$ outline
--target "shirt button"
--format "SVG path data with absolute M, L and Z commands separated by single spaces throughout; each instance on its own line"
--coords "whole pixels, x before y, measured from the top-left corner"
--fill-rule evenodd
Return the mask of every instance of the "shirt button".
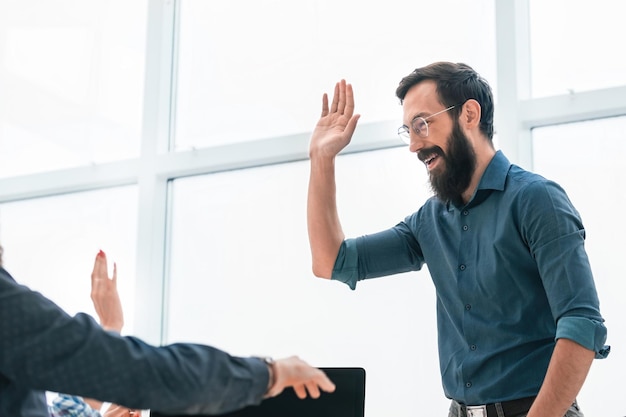
M 465 308 L 467 311 L 471 310 L 471 306 L 470 304 L 466 304 L 465 307 Z
M 470 382 L 466 382 L 465 384 L 466 388 L 470 388 L 472 385 L 472 383 Z
M 465 210 L 461 213 L 465 216 L 467 216 L 469 213 L 469 211 L 467 210 Z
M 464 225 L 463 228 L 464 231 L 466 231 L 470 228 L 466 225 Z
M 473 352 L 474 351 L 477 349 L 476 345 L 472 344 L 471 346 L 470 344 L 470 348 Z
M 466 267 L 464 264 L 461 264 L 459 267 L 460 270 L 463 271 L 467 268 Z

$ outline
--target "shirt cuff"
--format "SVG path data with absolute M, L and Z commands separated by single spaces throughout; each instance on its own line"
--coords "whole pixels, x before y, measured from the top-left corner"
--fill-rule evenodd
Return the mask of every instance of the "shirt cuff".
M 347 239 L 341 244 L 333 269 L 331 279 L 345 283 L 353 290 L 355 290 L 358 279 L 358 254 L 357 250 L 356 239 Z
M 253 375 L 254 375 L 254 384 L 250 391 L 250 395 L 248 402 L 259 404 L 264 399 L 268 389 L 269 381 L 270 376 L 268 366 L 264 359 L 259 357 L 251 357 L 242 359 L 248 362 Z
M 595 359 L 601 359 L 606 358 L 610 352 L 610 346 L 604 345 L 607 335 L 607 330 L 603 323 L 599 321 L 582 317 L 563 317 L 558 322 L 555 340 L 562 338 L 570 339 L 584 347 L 595 352 Z

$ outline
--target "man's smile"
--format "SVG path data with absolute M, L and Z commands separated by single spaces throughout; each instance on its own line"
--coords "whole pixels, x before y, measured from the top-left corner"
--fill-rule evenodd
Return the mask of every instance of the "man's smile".
M 418 159 L 420 159 L 426 166 L 428 170 L 432 170 L 437 164 L 437 163 L 440 158 L 440 154 L 437 152 L 429 152 L 431 153 L 423 154 L 418 154 Z

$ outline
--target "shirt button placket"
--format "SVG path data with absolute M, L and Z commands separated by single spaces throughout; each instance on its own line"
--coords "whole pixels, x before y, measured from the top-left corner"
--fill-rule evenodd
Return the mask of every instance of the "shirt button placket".
M 469 226 L 466 224 L 465 223 L 462 227 L 463 232 L 464 231 L 468 231 L 469 230 Z M 466 265 L 462 264 L 459 265 L 459 270 L 462 271 L 463 271 L 466 269 Z M 464 210 L 460 213 L 464 216 L 466 216 L 470 213 L 469 212 L 468 210 Z

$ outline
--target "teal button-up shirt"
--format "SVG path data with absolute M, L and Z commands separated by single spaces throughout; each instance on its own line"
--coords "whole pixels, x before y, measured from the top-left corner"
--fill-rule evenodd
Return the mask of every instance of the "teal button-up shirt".
M 421 269 L 425 262 L 436 287 L 437 302 L 438 340 L 442 381 L 446 396 L 468 405 L 492 403 L 536 395 L 542 384 L 557 338 L 570 339 L 595 352 L 598 358 L 605 357 L 610 349 L 605 346 L 606 334 L 593 277 L 584 245 L 585 232 L 579 215 L 560 185 L 511 164 L 501 152 L 497 152 L 485 172 L 473 197 L 465 207 L 457 207 L 432 197 L 416 212 L 394 227 L 383 232 L 343 241 L 331 278 L 344 282 L 354 289 L 359 280 Z

